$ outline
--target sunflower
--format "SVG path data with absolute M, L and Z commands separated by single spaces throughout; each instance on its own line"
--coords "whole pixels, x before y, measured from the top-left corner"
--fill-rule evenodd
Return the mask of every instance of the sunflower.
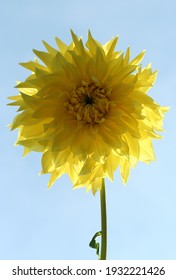
M 42 174 L 51 174 L 48 186 L 51 187 L 55 180 L 64 174 L 68 174 L 75 188 L 86 186 L 87 191 L 91 189 L 94 194 L 101 188 L 103 178 L 107 177 L 112 181 L 115 170 L 119 167 L 123 184 L 127 181 L 131 167 L 135 167 L 138 161 L 149 163 L 155 159 L 151 140 L 161 138 L 156 131 L 162 131 L 164 113 L 169 109 L 160 106 L 146 93 L 154 84 L 157 75 L 156 71 L 152 73 L 151 64 L 142 69 L 140 63 L 144 56 L 145 50 L 130 61 L 130 47 L 123 53 L 115 50 L 118 37 L 112 39 L 104 45 L 96 41 L 89 32 L 86 44 L 71 31 L 72 41 L 69 46 L 56 37 L 57 50 L 44 41 L 46 52 L 34 50 L 34 54 L 42 61 L 36 60 L 20 64 L 33 72 L 24 82 L 18 83 L 19 95 L 10 97 L 13 101 L 11 105 L 19 106 L 18 113 L 11 125 L 11 129 L 20 129 L 16 144 L 24 146 L 24 155 L 31 151 L 42 152 Z

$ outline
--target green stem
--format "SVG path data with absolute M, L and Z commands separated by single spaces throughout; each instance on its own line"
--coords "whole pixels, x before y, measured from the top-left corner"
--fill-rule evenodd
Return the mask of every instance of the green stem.
M 105 186 L 105 182 L 103 177 L 102 182 L 102 186 L 100 191 L 100 195 L 101 213 L 101 249 L 100 260 L 106 260 L 107 246 L 107 226 L 106 209 L 106 199 Z

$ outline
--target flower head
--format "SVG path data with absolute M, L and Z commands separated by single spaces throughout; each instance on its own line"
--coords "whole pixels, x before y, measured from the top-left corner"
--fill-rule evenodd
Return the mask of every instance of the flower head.
M 103 46 L 93 38 L 90 32 L 85 46 L 81 40 L 71 31 L 73 42 L 68 46 L 56 37 L 58 50 L 43 42 L 47 52 L 34 50 L 35 54 L 43 63 L 36 60 L 20 64 L 33 72 L 25 81 L 18 84 L 19 95 L 11 97 L 14 101 L 11 105 L 19 106 L 19 113 L 14 120 L 11 126 L 12 129 L 19 128 L 19 134 L 16 144 L 24 146 L 24 155 L 33 150 L 42 153 L 42 173 L 51 173 L 49 187 L 64 173 L 68 174 L 75 188 L 85 186 L 87 190 L 92 189 L 93 193 L 100 189 L 102 178 L 107 177 L 113 180 L 114 171 L 119 167 L 122 179 L 125 184 L 129 175 L 130 167 L 134 167 L 138 161 L 149 162 L 155 159 L 151 140 L 162 138 L 155 132 L 162 131 L 163 117 L 168 108 L 160 106 L 150 97 L 146 93 L 153 86 L 158 72 L 152 72 L 150 64 L 142 70 L 140 63 L 144 55 L 144 51 L 130 61 L 130 47 L 125 54 L 114 50 L 118 40 L 117 36 Z

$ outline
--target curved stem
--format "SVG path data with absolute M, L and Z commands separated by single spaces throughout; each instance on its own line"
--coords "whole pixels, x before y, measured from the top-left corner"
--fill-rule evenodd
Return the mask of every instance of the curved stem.
M 103 177 L 102 182 L 102 186 L 100 191 L 100 195 L 101 213 L 101 249 L 100 260 L 106 260 L 107 246 L 107 226 L 106 209 L 106 199 L 105 186 L 105 182 Z

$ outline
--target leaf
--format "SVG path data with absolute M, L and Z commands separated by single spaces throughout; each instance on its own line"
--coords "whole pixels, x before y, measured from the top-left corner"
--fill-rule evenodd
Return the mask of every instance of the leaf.
M 89 244 L 90 247 L 94 249 L 96 249 L 96 253 L 99 258 L 99 247 L 100 247 L 99 243 L 96 242 L 96 239 L 97 237 L 102 235 L 101 231 L 97 232 L 96 233 L 93 237 Z

